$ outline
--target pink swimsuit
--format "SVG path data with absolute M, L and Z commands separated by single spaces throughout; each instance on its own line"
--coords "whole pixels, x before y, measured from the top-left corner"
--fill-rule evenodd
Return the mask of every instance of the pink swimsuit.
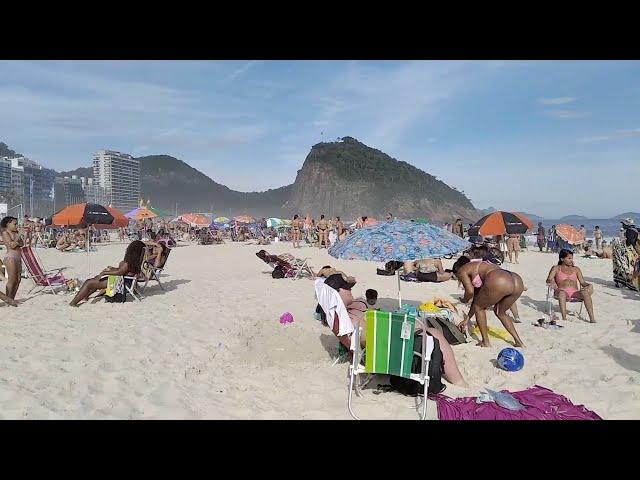
M 559 290 L 565 291 L 568 300 L 572 298 L 580 290 L 573 287 L 560 287 L 559 284 L 563 281 L 569 279 L 577 282 L 577 275 L 575 272 L 570 275 L 564 274 L 560 268 L 559 268 L 555 276 L 555 281 L 558 286 Z

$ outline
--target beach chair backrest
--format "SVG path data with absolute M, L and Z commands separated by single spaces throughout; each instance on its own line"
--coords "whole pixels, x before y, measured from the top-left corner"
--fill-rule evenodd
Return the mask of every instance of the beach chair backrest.
M 413 358 L 414 336 L 415 317 L 407 314 L 372 310 L 368 310 L 365 314 L 365 331 L 366 339 L 365 372 L 373 374 L 386 374 L 409 378 L 411 373 L 411 367 Z
M 21 248 L 21 255 L 23 263 L 26 265 L 29 274 L 37 284 L 38 283 L 42 282 L 45 276 L 43 269 L 38 260 L 31 246 L 25 246 Z

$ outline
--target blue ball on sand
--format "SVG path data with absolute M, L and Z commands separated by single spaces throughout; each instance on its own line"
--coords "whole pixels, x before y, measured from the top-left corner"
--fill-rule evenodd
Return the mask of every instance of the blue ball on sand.
M 524 357 L 521 352 L 513 348 L 503 348 L 498 355 L 497 360 L 497 364 L 501 369 L 512 372 L 518 371 L 522 369 L 524 365 Z

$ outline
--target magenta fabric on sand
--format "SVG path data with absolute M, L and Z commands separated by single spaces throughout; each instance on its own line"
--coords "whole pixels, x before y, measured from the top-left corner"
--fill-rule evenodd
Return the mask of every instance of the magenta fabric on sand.
M 575 405 L 567 398 L 541 386 L 536 385 L 528 389 L 518 392 L 501 391 L 511 393 L 525 408 L 518 411 L 511 411 L 492 402 L 476 403 L 476 397 L 464 397 L 453 399 L 441 394 L 430 397 L 436 401 L 439 420 L 601 420 L 600 416 L 581 405 Z

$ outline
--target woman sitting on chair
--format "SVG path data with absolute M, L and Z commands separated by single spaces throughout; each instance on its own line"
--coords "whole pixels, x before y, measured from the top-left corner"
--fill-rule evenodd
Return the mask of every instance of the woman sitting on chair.
M 573 264 L 573 253 L 563 248 L 559 253 L 559 260 L 558 264 L 551 268 L 546 283 L 556 292 L 559 301 L 562 318 L 565 322 L 567 319 L 567 314 L 566 301 L 577 300 L 583 301 L 588 313 L 591 323 L 596 323 L 593 308 L 592 298 L 593 290 L 593 286 L 585 281 L 580 269 Z M 578 281 L 581 285 L 578 289 Z
M 136 240 L 129 244 L 125 252 L 124 260 L 119 263 L 118 267 L 113 267 L 109 266 L 100 272 L 100 274 L 84 282 L 80 290 L 69 304 L 77 308 L 79 302 L 85 300 L 96 291 L 106 289 L 109 275 L 122 276 L 137 276 L 140 272 L 143 257 L 145 250 L 145 245 L 142 241 Z
M 354 278 L 346 276 L 343 272 L 338 272 L 328 276 L 324 283 L 337 291 L 345 306 L 352 323 L 355 328 L 360 328 L 363 322 L 364 314 L 369 307 L 366 302 L 354 300 L 351 291 L 356 282 Z M 428 335 L 432 336 L 438 340 L 444 361 L 444 376 L 446 380 L 455 385 L 464 386 L 468 386 L 458 368 L 452 348 L 440 330 L 428 327 L 425 329 Z M 348 334 L 337 337 L 341 344 L 350 350 L 351 342 L 351 338 Z M 337 313 L 336 312 L 332 328 L 333 333 L 337 336 L 339 331 L 339 322 Z M 366 337 L 363 334 L 360 339 L 361 347 L 365 346 Z

